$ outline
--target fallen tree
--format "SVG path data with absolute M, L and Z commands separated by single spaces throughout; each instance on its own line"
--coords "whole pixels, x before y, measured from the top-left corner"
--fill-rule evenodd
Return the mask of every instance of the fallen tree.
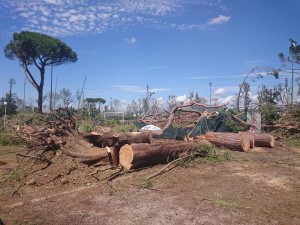
M 175 106 L 170 112 L 167 111 L 163 113 L 152 114 L 148 115 L 144 115 L 139 121 L 148 124 L 152 124 L 161 128 L 163 131 L 169 128 L 173 123 L 181 125 L 187 128 L 192 128 L 196 126 L 199 121 L 205 117 L 210 118 L 217 115 L 216 111 L 210 113 L 208 109 L 213 109 L 217 110 L 223 108 L 228 104 L 214 106 L 203 104 L 196 101 L 193 101 L 187 104 Z M 197 109 L 193 108 L 197 107 Z
M 201 144 L 201 141 L 188 141 L 188 142 L 172 140 L 173 141 L 158 141 L 152 144 L 146 143 L 134 143 L 130 145 L 127 144 L 121 147 L 119 157 L 121 165 L 127 170 L 133 169 L 150 166 L 158 164 L 163 164 L 168 163 L 176 159 L 190 154 L 199 148 L 199 144 Z
M 232 133 L 214 132 L 208 132 L 207 134 L 198 136 L 195 138 L 199 139 L 203 139 L 207 140 L 213 144 L 217 146 L 222 146 L 232 150 L 241 151 L 245 151 L 243 152 L 249 151 L 250 147 L 250 142 L 249 138 L 241 133 Z

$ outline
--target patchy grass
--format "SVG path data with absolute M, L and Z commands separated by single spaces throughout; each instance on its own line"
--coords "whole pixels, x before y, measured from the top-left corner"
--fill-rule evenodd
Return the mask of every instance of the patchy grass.
M 21 170 L 14 168 L 13 168 L 8 176 L 9 178 L 9 180 L 16 181 L 18 182 L 22 180 L 24 175 L 24 174 Z
M 287 147 L 292 148 L 300 148 L 300 141 L 299 137 L 297 138 L 293 138 L 287 139 L 286 143 L 285 144 Z
M 236 203 L 231 199 L 227 197 L 223 196 L 218 193 L 215 193 L 214 196 L 213 203 L 219 206 L 226 207 L 237 207 Z
M 41 220 L 37 219 L 35 221 L 31 221 L 31 222 L 26 220 L 26 221 L 19 220 L 15 220 L 12 224 L 13 225 L 40 225 L 45 223 Z
M 3 146 L 21 145 L 24 143 L 22 139 L 18 138 L 14 132 L 6 126 L 5 128 L 2 124 L 0 127 L 0 145 Z
M 87 218 L 89 216 L 88 212 L 84 211 L 79 211 L 80 217 L 83 219 Z
M 149 189 L 153 187 L 153 184 L 151 180 L 142 180 L 140 186 L 141 188 L 145 189 Z
M 199 145 L 198 150 L 199 148 L 198 152 L 203 156 L 201 159 L 201 161 L 212 162 L 217 162 L 228 161 L 232 159 L 233 157 L 231 152 L 227 149 L 221 149 L 216 147 L 212 145 Z

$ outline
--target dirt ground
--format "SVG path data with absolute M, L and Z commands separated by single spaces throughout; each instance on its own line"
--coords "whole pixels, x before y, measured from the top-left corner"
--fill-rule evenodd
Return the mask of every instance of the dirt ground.
M 0 164 L 0 224 L 30 225 L 47 224 L 120 224 L 124 225 L 195 224 L 300 224 L 300 149 L 291 149 L 284 147 L 277 147 L 273 149 L 257 148 L 247 153 L 239 152 L 230 152 L 230 160 L 197 159 L 193 161 L 174 168 L 148 182 L 145 178 L 161 169 L 163 165 L 123 174 L 112 181 L 113 190 L 107 183 L 107 177 L 117 171 L 113 170 L 102 171 L 90 176 L 96 169 L 78 164 L 75 160 L 59 154 L 53 156 L 52 160 L 57 162 L 45 169 L 45 163 L 38 163 L 33 159 L 23 159 L 15 156 L 17 152 L 26 153 L 27 149 L 19 147 L 0 147 L 0 160 L 8 164 Z

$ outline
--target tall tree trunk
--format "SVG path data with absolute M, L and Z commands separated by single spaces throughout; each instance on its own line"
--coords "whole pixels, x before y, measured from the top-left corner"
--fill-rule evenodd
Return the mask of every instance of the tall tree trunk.
M 37 90 L 38 92 L 38 112 L 41 113 L 42 113 L 43 101 L 43 88 L 39 86 Z
M 41 113 L 42 113 L 43 109 L 43 92 L 44 82 L 45 70 L 45 66 L 43 65 L 40 70 L 40 75 L 41 79 L 40 82 L 40 86 L 39 84 L 37 88 L 38 94 L 38 112 Z

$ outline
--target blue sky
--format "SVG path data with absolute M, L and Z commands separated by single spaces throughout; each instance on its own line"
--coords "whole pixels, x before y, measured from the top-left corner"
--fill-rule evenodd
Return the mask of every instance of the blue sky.
M 171 93 L 180 99 L 186 99 L 191 91 L 198 92 L 200 96 L 209 98 L 209 83 L 212 82 L 212 93 L 220 103 L 233 99 L 238 90 L 238 86 L 248 72 L 256 66 L 282 68 L 277 54 L 283 52 L 287 54 L 290 43 L 289 38 L 300 42 L 300 0 L 101 0 L 0 0 L 0 42 L 2 49 L 9 43 L 13 33 L 27 30 L 45 33 L 59 38 L 71 47 L 78 55 L 78 62 L 70 64 L 54 67 L 54 83 L 57 78 L 57 91 L 67 87 L 75 94 L 76 90 L 81 89 L 85 76 L 86 80 L 84 89 L 85 97 L 101 97 L 107 100 L 118 99 L 125 103 L 145 97 L 147 83 L 151 91 L 155 92 L 153 98 L 166 100 Z M 13 78 L 18 82 L 12 89 L 23 99 L 24 73 L 18 62 L 6 59 L 2 50 L 0 57 L 0 97 L 9 90 L 8 79 Z M 285 77 L 290 77 L 289 73 L 282 72 L 280 80 L 269 77 L 251 84 L 252 95 L 256 96 L 257 88 L 262 82 L 269 86 L 282 82 Z M 37 94 L 34 88 L 27 82 L 26 87 L 26 98 L 36 98 Z M 50 69 L 48 67 L 44 92 L 50 91 Z

